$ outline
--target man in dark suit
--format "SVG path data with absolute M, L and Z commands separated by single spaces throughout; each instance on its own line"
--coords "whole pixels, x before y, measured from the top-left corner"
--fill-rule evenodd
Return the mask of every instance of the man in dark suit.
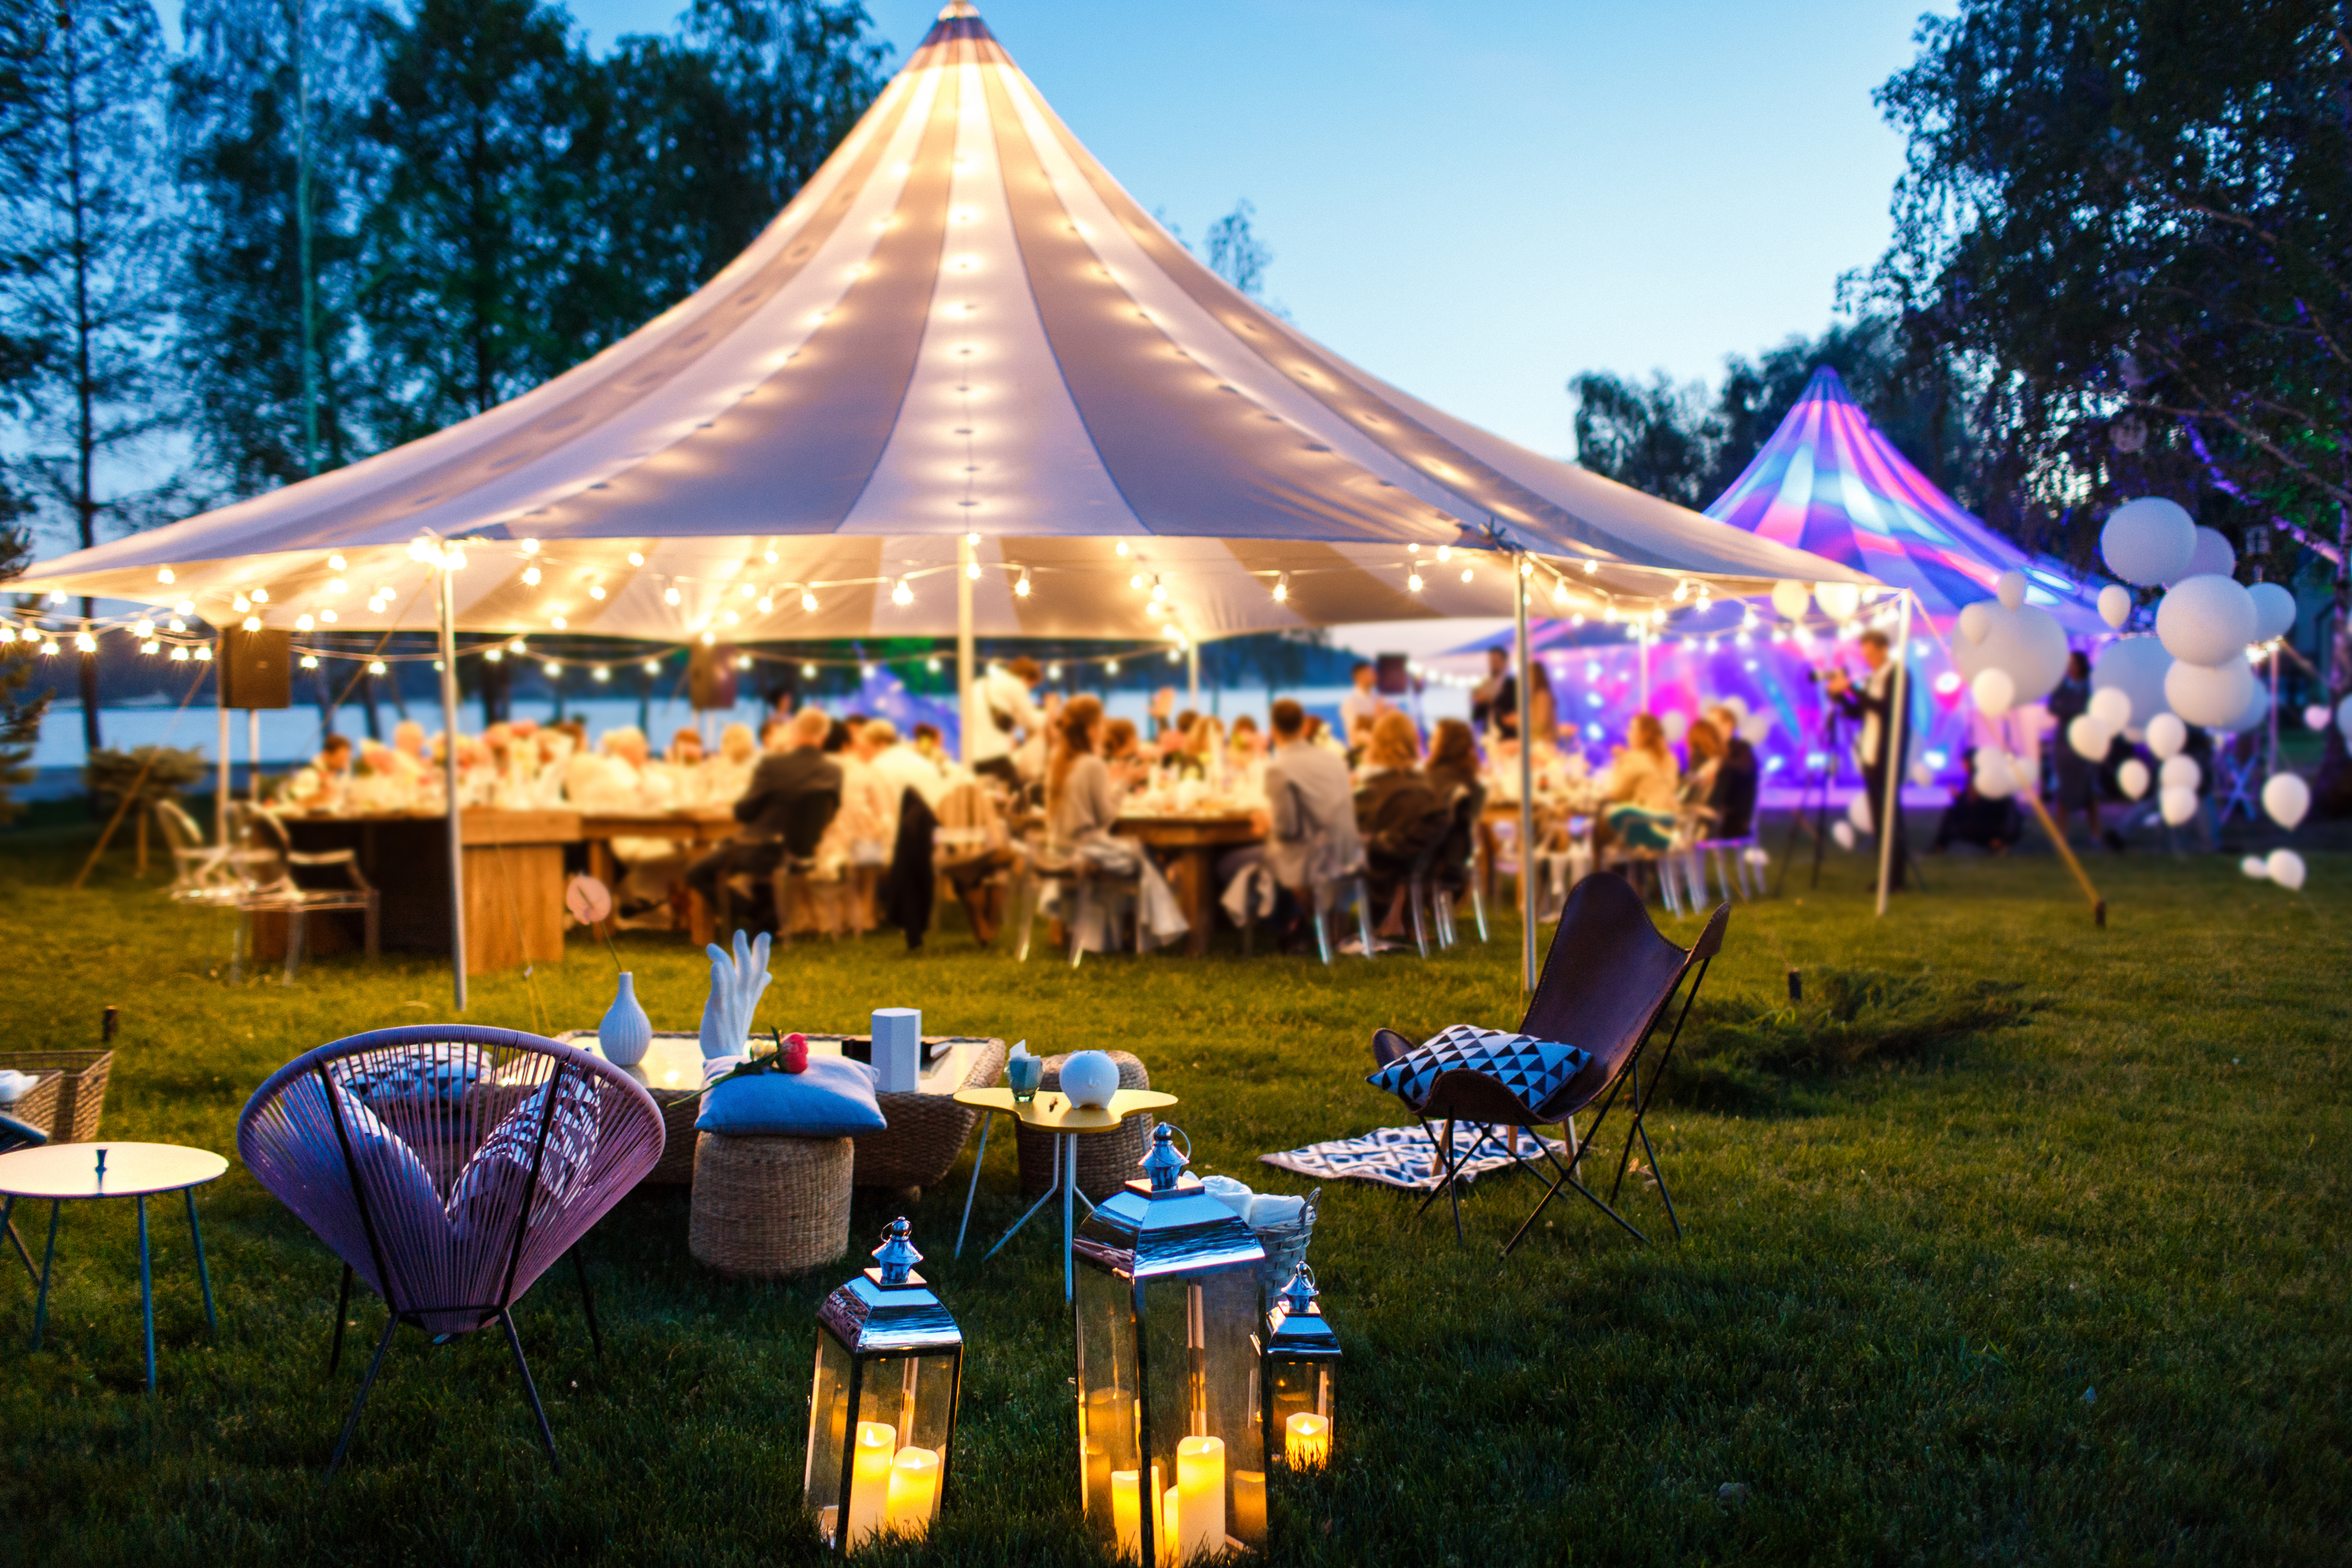
M 787 855 L 804 858 L 814 855 L 838 807 L 843 789 L 843 772 L 821 749 L 832 721 L 821 710 L 805 707 L 781 731 L 784 748 L 768 752 L 757 765 L 744 796 L 734 805 L 734 815 L 744 829 L 739 837 L 693 865 L 685 875 L 686 885 L 714 904 L 722 880 L 744 873 L 756 879 L 770 876 Z
M 1874 823 L 1885 813 L 1890 765 L 1899 778 L 1908 749 L 1908 716 L 1895 707 L 1896 664 L 1891 653 L 1891 640 L 1885 633 L 1874 627 L 1862 633 L 1857 642 L 1868 672 L 1861 685 L 1853 684 L 1842 668 L 1832 668 L 1826 679 L 1826 691 L 1846 717 L 1863 721 L 1854 755 L 1864 778 Z M 1895 850 L 1890 885 L 1895 891 L 1904 889 L 1907 857 L 1899 790 L 1893 822 Z

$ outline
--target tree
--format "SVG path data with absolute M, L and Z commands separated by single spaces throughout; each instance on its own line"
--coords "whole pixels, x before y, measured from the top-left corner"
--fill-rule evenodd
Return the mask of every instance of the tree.
M 152 374 L 167 318 L 168 200 L 156 177 L 161 51 L 160 27 L 148 0 L 73 0 L 57 7 L 38 0 L 0 0 L 0 55 L 8 89 L 0 103 L 0 331 L 37 347 L 19 392 L 30 407 L 31 465 L 51 508 L 63 510 L 84 548 L 97 543 L 102 525 L 134 527 L 154 516 L 168 489 L 132 490 L 115 468 L 168 424 L 167 404 Z M 79 672 L 86 745 L 100 745 L 96 656 L 85 652 Z
M 1712 497 L 1707 486 L 1724 437 L 1720 421 L 1708 407 L 1704 384 L 1677 385 L 1661 371 L 1646 385 L 1608 373 L 1587 371 L 1572 378 L 1568 386 L 1577 404 L 1574 423 L 1579 463 L 1592 471 L 1680 505 L 1700 508 Z
M 2206 8 L 2180 0 L 1961 0 L 1955 15 L 1921 22 L 1917 60 L 1879 89 L 1880 107 L 1908 139 L 1907 169 L 1895 195 L 1895 240 L 1864 287 L 1903 313 L 1907 329 L 1948 362 L 1969 368 L 1981 390 L 1975 423 L 1999 445 L 1990 467 L 2030 504 L 2073 518 L 2082 556 L 2096 503 L 2150 489 L 2227 498 L 2203 508 L 2207 520 L 2231 528 L 2260 521 L 2343 566 L 2352 499 L 2352 38 L 2342 5 L 2287 0 Z
M 172 72 L 172 121 L 177 172 L 189 202 L 178 283 L 177 364 L 196 442 L 213 477 L 239 496 L 342 465 L 368 449 L 357 390 L 367 363 L 353 319 L 361 281 L 356 219 L 368 196 L 373 167 L 361 132 L 375 74 L 360 9 L 349 0 L 194 0 L 184 12 L 188 47 Z

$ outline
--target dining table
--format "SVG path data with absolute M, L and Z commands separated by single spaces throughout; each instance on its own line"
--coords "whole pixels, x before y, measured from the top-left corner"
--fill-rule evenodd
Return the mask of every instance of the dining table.
M 614 839 L 662 839 L 698 855 L 731 838 L 740 827 L 731 804 L 713 803 L 681 806 L 656 812 L 583 812 L 580 833 L 587 847 L 589 873 L 610 888 L 617 885 L 612 844 Z M 687 913 L 689 942 L 698 950 L 715 940 L 715 915 L 699 893 L 688 891 Z
M 1118 819 L 1112 831 L 1160 853 L 1168 862 L 1170 885 L 1188 922 L 1187 952 L 1195 956 L 1208 951 L 1217 897 L 1215 865 L 1219 856 L 1231 849 L 1264 842 L 1265 831 L 1260 814 L 1227 807 L 1189 810 L 1126 811 Z
M 582 837 L 582 816 L 569 809 L 511 809 L 468 806 L 462 811 L 460 837 L 466 900 L 466 969 L 471 974 L 562 962 L 563 955 L 563 849 Z M 362 876 L 380 894 L 380 941 L 383 948 L 446 953 L 451 944 L 447 816 L 412 811 L 282 816 L 291 847 L 306 854 L 350 849 Z

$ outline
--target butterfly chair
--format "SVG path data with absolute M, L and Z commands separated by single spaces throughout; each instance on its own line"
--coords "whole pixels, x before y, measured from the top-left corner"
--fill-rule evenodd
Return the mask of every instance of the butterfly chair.
M 46 1145 L 49 1141 L 49 1133 L 14 1117 L 0 1113 L 0 1154 Z M 7 1239 L 17 1254 L 27 1271 L 28 1278 L 37 1282 L 39 1275 L 21 1237 L 13 1226 L 13 1205 L 16 1199 L 11 1195 L 0 1209 L 0 1228 L 5 1228 Z
M 345 1262 L 330 1372 L 338 1360 L 353 1272 L 385 1300 L 388 1321 L 326 1471 L 331 1479 L 344 1456 L 398 1326 L 408 1322 L 439 1342 L 497 1323 L 502 1328 L 551 1464 L 561 1464 L 511 1315 L 514 1303 L 657 1163 L 665 1142 L 660 1112 L 645 1089 L 604 1059 L 545 1038 L 509 1030 L 455 1025 L 382 1029 L 325 1045 L 280 1068 L 257 1091 L 240 1117 L 237 1151 L 247 1168 Z M 592 1337 L 602 1351 L 584 1270 L 574 1255 Z
M 1543 1197 L 1505 1247 L 1513 1251 L 1562 1187 L 1571 1188 L 1639 1240 L 1648 1238 L 1612 1206 L 1636 1137 L 1644 1149 L 1677 1239 L 1681 1226 L 1642 1120 L 1727 925 L 1729 906 L 1718 905 L 1691 949 L 1681 949 L 1655 931 L 1641 896 L 1622 876 L 1599 872 L 1580 882 L 1570 895 L 1519 1033 L 1580 1047 L 1591 1054 L 1585 1065 L 1538 1107 L 1528 1107 L 1502 1083 L 1485 1073 L 1458 1068 L 1439 1075 L 1418 1110 L 1425 1121 L 1446 1121 L 1441 1144 L 1448 1163 L 1441 1185 L 1453 1198 L 1459 1237 L 1458 1183 L 1461 1171 L 1495 1130 L 1526 1129 L 1559 1122 L 1569 1132 L 1564 1163 L 1538 1135 L 1533 1149 L 1555 1172 Z M 1584 1185 L 1580 1168 L 1621 1093 L 1629 1091 L 1632 1122 L 1608 1202 Z M 1684 996 L 1663 1050 L 1643 1084 L 1641 1058 L 1679 991 Z M 1454 1122 L 1479 1123 L 1485 1131 L 1457 1157 L 1454 1152 Z M 1580 1139 L 1572 1118 L 1598 1103 L 1594 1121 Z

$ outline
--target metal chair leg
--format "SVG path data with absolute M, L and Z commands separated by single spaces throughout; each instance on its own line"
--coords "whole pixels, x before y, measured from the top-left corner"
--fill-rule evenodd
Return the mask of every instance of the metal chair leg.
M 1357 918 L 1361 945 L 1361 954 L 1368 962 L 1377 956 L 1372 930 L 1368 881 L 1360 873 L 1353 879 L 1355 884 Z
M 1479 941 L 1483 946 L 1490 941 L 1488 917 L 1482 889 L 1475 880 L 1470 890 L 1472 904 Z
M 1325 967 L 1329 968 L 1334 961 L 1331 919 L 1334 912 L 1318 894 L 1317 907 L 1311 915 L 1321 961 Z
M 307 925 L 307 915 L 299 909 L 289 909 L 287 912 L 287 948 L 281 983 L 289 987 L 294 985 L 299 967 L 301 952 Z
M 194 1199 L 194 1188 L 185 1188 L 184 1192 L 208 1329 L 217 1333 L 217 1323 L 213 1295 L 210 1286 L 208 1268 Z
M 570 1249 L 582 1300 L 583 1307 L 596 1359 L 601 1363 L 604 1359 L 604 1347 L 591 1285 L 579 1244 Z
M 17 1254 L 26 1270 L 29 1280 L 37 1280 L 38 1276 L 24 1243 L 13 1225 L 13 1206 L 16 1200 L 13 1195 L 6 1199 L 5 1205 L 0 1205 L 0 1229 L 5 1229 L 7 1239 Z
M 354 1270 L 346 1263 L 341 1270 L 341 1283 L 335 1312 L 328 1373 L 331 1379 L 339 1369 Z
M 1410 910 L 1416 946 L 1420 958 L 1426 962 L 1429 955 L 1429 938 L 1423 913 L 1423 890 L 1416 879 L 1408 879 L 1406 899 Z
M 552 1435 L 509 1309 L 501 1309 L 499 1315 L 515 1360 L 523 1385 L 523 1389 L 535 1418 L 541 1436 L 552 1468 L 561 1474 L 562 1465 L 552 1438 Z
M 322 1480 L 322 1486 L 331 1483 L 348 1449 L 365 1405 L 398 1326 L 398 1314 L 388 1311 L 385 1330 L 362 1381 Z

